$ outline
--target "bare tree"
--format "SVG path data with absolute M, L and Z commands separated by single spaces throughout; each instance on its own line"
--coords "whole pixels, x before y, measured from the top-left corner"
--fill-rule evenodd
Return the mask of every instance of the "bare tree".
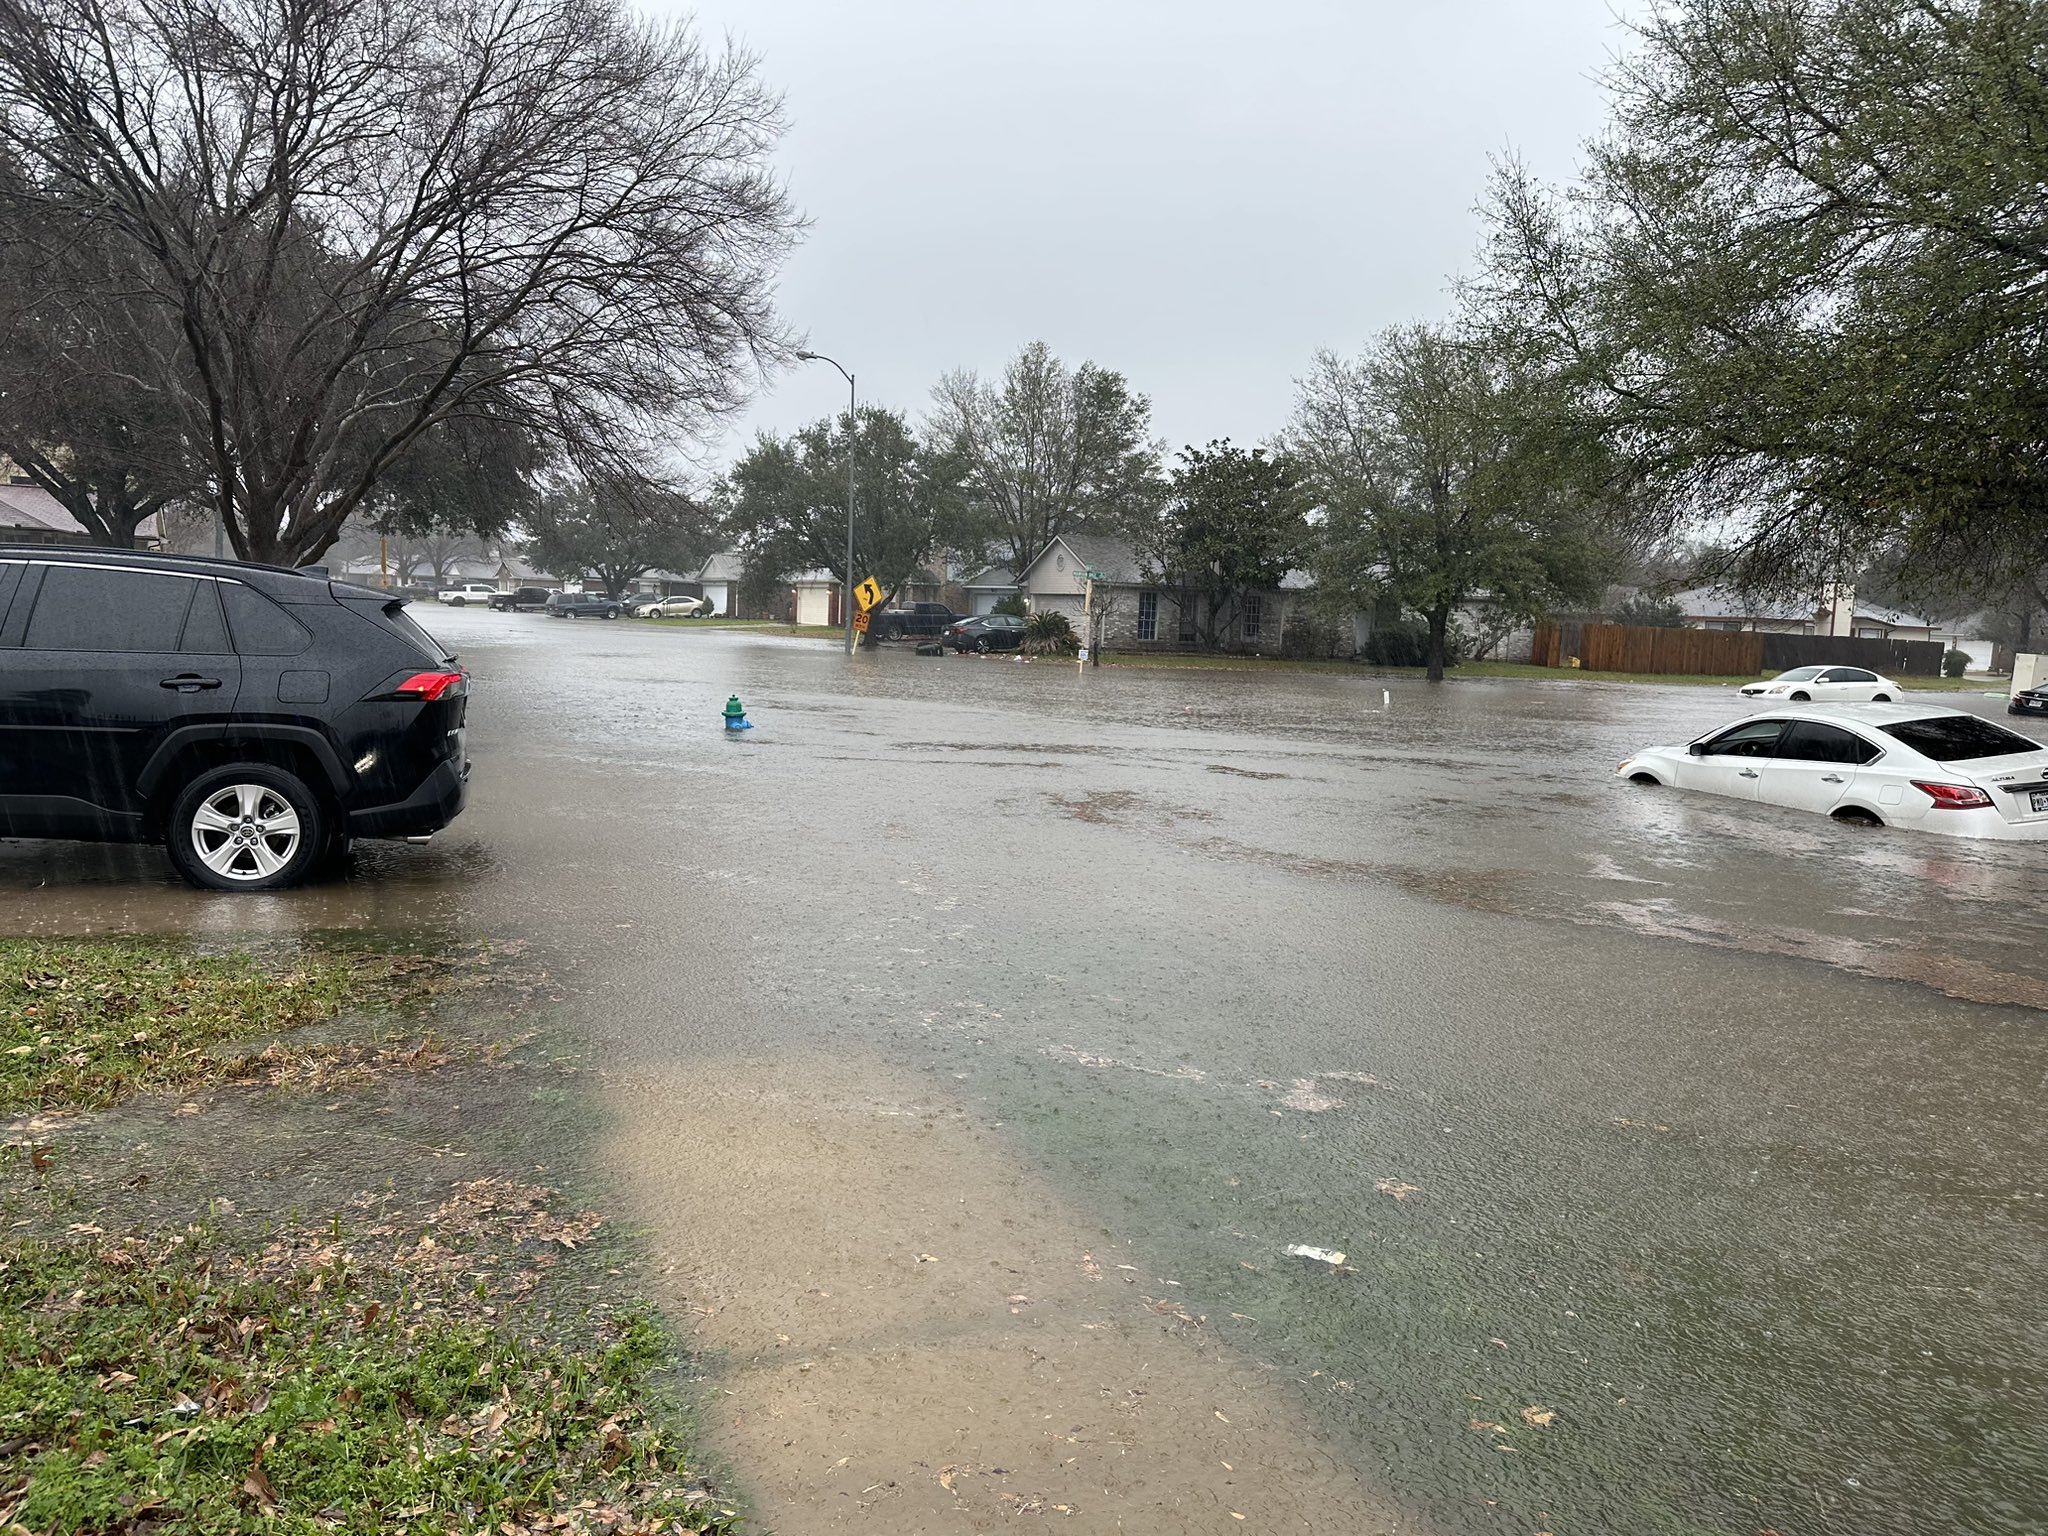
M 649 447 L 739 403 L 754 369 L 785 351 L 769 305 L 772 274 L 800 225 L 765 159 L 781 127 L 780 108 L 745 55 L 707 52 L 687 30 L 645 23 L 611 0 L 0 0 L 0 149 L 24 167 L 22 199 L 105 235 L 132 255 L 145 300 L 176 318 L 174 346 L 139 327 L 114 344 L 130 370 L 180 401 L 237 554 L 288 563 L 318 555 L 408 447 L 438 424 L 466 414 L 517 421 L 593 464 L 641 461 Z
M 1150 401 L 1130 391 L 1122 375 L 1089 362 L 1069 371 L 1042 341 L 1029 344 L 1009 363 L 998 386 L 964 370 L 949 374 L 935 387 L 928 429 L 941 447 L 957 451 L 968 464 L 968 485 L 994 547 L 1004 552 L 1017 573 L 1055 537 L 1074 528 L 1120 526 L 1157 495 L 1160 446 L 1148 440 Z

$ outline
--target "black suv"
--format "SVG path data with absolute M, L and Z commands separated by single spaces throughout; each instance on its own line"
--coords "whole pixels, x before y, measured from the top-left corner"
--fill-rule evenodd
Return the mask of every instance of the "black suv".
M 920 602 L 893 609 L 885 609 L 875 615 L 871 627 L 877 640 L 895 640 L 914 637 L 925 638 L 941 636 L 959 617 L 943 604 Z
M 549 616 L 564 617 L 594 616 L 609 619 L 617 619 L 626 607 L 623 599 L 609 597 L 602 593 L 574 593 L 554 592 L 547 597 L 544 610 Z
M 324 572 L 114 550 L 0 546 L 0 836 L 164 842 L 177 869 L 195 884 L 220 890 L 265 890 L 291 885 L 344 851 L 353 836 L 419 838 L 448 824 L 464 805 L 466 676 L 391 594 L 330 581 Z

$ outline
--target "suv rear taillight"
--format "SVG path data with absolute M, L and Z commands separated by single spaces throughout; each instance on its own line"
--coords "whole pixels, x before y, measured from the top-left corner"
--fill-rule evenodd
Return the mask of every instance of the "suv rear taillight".
M 1967 809 L 1991 807 L 1994 803 L 1985 790 L 1972 786 L 1961 786 L 1933 782 L 1913 781 L 1914 787 L 1929 795 L 1933 802 L 1932 809 Z
M 396 686 L 391 692 L 398 698 L 412 698 L 435 702 L 457 688 L 464 682 L 464 674 L 458 671 L 427 671 L 414 674 Z

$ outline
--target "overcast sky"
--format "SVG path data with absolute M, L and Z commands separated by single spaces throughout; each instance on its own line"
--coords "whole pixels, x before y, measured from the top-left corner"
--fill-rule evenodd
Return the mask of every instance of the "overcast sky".
M 1155 431 L 1173 447 L 1217 437 L 1256 442 L 1284 425 L 1297 377 L 1318 345 L 1354 351 L 1380 326 L 1445 313 L 1449 276 L 1471 264 L 1489 158 L 1513 151 L 1544 176 L 1563 177 L 1604 116 L 1597 77 L 1624 40 L 1614 0 L 1027 0 L 707 0 L 653 11 L 693 11 L 707 40 L 726 35 L 761 56 L 762 77 L 785 94 L 791 128 L 778 158 L 812 229 L 783 272 L 779 303 L 788 322 L 859 375 L 862 395 L 921 416 L 936 376 L 959 365 L 994 374 L 1024 342 L 1041 337 L 1070 365 L 1088 359 L 1120 370 L 1153 401 Z M 828 367 L 813 364 L 772 381 L 715 458 L 730 458 L 758 428 L 786 430 L 844 406 L 845 384 Z

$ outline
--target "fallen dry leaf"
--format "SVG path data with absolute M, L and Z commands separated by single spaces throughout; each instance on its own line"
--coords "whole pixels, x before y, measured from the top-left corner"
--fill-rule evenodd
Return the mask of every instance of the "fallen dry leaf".
M 941 1486 L 949 1492 L 954 1491 L 956 1476 L 956 1468 L 949 1464 L 941 1469 L 938 1475 L 938 1480 Z
M 1405 1200 L 1409 1194 L 1419 1192 L 1419 1187 L 1393 1178 L 1380 1178 L 1375 1180 L 1375 1189 L 1399 1201 Z
M 1524 1422 L 1534 1427 L 1547 1427 L 1553 1423 L 1557 1416 L 1554 1410 L 1534 1405 L 1522 1408 L 1520 1416 Z

